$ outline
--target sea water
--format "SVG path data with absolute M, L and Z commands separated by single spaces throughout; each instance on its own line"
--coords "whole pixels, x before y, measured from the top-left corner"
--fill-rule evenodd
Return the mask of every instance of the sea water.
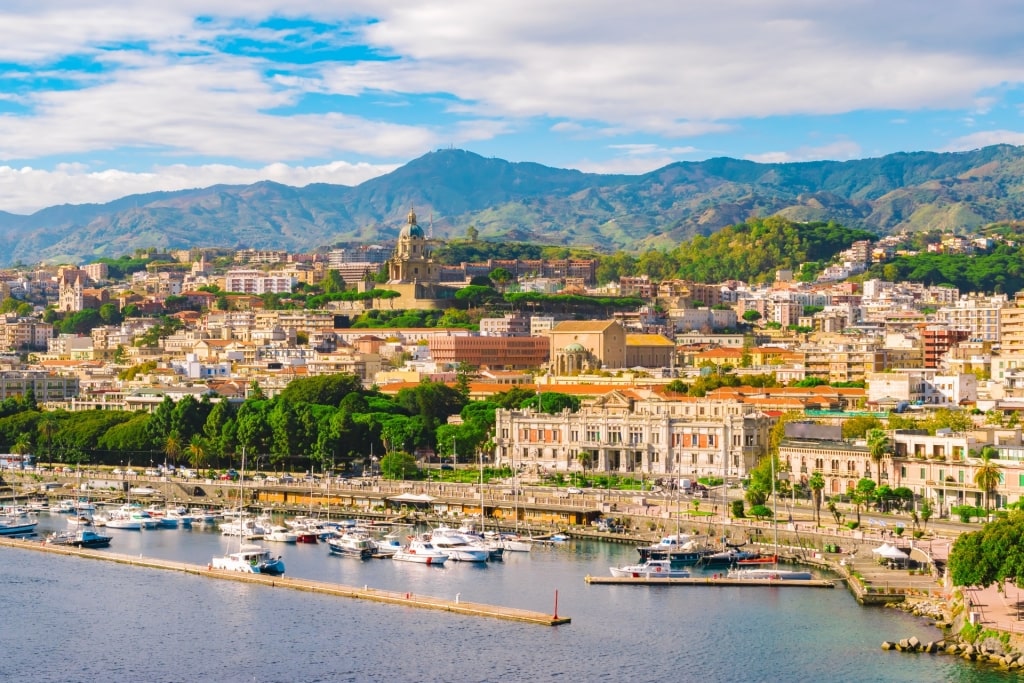
M 586 575 L 609 575 L 609 566 L 635 563 L 639 557 L 632 546 L 575 540 L 561 545 L 535 547 L 532 553 L 505 553 L 505 561 L 480 566 L 450 562 L 442 567 L 331 556 L 326 545 L 264 544 L 285 559 L 288 575 L 554 613 L 573 618 L 568 626 L 544 627 L 203 578 L 197 576 L 23 550 L 0 549 L 0 603 L 2 610 L 0 681 L 291 681 L 973 681 L 1010 680 L 1013 676 L 943 655 L 916 655 L 881 651 L 880 642 L 914 636 L 925 642 L 941 637 L 927 622 L 892 609 L 859 607 L 843 584 L 832 590 L 815 588 L 587 585 Z M 235 550 L 239 540 L 203 530 L 108 531 L 114 538 L 109 552 L 157 557 L 204 565 L 214 556 Z M 61 518 L 43 516 L 39 531 L 62 527 Z

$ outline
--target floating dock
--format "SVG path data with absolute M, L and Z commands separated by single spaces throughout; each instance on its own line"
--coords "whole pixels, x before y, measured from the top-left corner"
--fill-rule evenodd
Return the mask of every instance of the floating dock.
M 634 585 L 657 586 L 667 585 L 682 586 L 736 586 L 740 587 L 757 586 L 820 588 L 833 588 L 835 585 L 833 581 L 825 579 L 795 580 L 773 579 L 736 579 L 719 576 L 672 578 L 616 577 L 608 576 L 586 576 L 585 580 L 587 584 L 608 585 Z
M 217 570 L 204 566 L 158 559 L 48 544 L 37 538 L 16 539 L 0 537 L 0 547 L 30 550 L 111 562 L 147 568 L 175 571 L 211 579 L 226 580 L 302 591 L 447 612 L 465 615 L 487 617 L 550 626 L 569 624 L 572 618 L 557 615 L 557 593 L 555 599 L 556 613 L 552 615 L 528 610 L 456 600 L 450 600 L 407 592 L 385 591 L 365 586 L 361 588 L 284 576 L 274 576 Z

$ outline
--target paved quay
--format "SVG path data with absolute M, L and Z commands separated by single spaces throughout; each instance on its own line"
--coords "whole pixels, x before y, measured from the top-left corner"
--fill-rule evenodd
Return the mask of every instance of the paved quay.
M 557 626 L 571 623 L 570 617 L 542 613 L 529 610 L 457 600 L 453 601 L 425 595 L 356 587 L 284 576 L 273 576 L 216 570 L 206 566 L 92 550 L 50 545 L 38 539 L 22 539 L 0 538 L 0 548 L 36 551 L 110 562 L 151 569 L 174 571 L 209 579 L 226 580 L 265 586 L 271 588 L 281 588 L 411 607 L 441 611 L 470 616 L 486 617 L 549 626 Z

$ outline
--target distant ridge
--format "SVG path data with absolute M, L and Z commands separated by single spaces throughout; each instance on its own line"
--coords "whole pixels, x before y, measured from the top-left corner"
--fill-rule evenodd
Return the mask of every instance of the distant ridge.
M 468 225 L 475 225 L 482 239 L 520 240 L 608 249 L 640 249 L 665 246 L 757 216 L 779 214 L 796 221 L 827 220 L 884 233 L 902 230 L 956 230 L 1024 217 L 1024 148 L 1000 145 L 962 153 L 914 152 L 854 161 L 765 164 L 728 158 L 674 163 L 644 175 L 602 175 L 483 157 L 465 150 L 445 149 L 429 153 L 391 172 L 354 187 L 320 184 L 297 188 L 269 182 L 127 196 L 105 204 L 59 205 L 25 216 L 0 212 L 0 240 L 9 247 L 0 252 L 0 266 L 18 262 L 86 262 L 101 256 L 116 257 L 144 247 L 178 248 L 213 246 L 308 250 L 342 241 L 380 242 L 395 237 L 412 205 L 421 217 L 432 216 L 433 234 L 440 239 L 464 235 Z

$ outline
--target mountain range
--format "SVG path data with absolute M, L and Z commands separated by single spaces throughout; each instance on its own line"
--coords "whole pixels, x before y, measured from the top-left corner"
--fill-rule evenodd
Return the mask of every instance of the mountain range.
M 412 206 L 427 232 L 435 238 L 463 237 L 471 224 L 477 228 L 480 239 L 632 250 L 667 247 L 698 234 L 705 235 L 753 216 L 781 215 L 795 221 L 830 221 L 883 234 L 903 230 L 963 230 L 1024 217 L 1024 147 L 1001 145 L 961 153 L 900 153 L 864 160 L 766 164 L 728 158 L 675 163 L 642 175 L 592 174 L 529 163 L 514 163 L 451 148 L 431 152 L 391 172 L 355 186 L 315 184 L 300 188 L 269 182 L 133 195 L 103 204 L 59 205 L 24 216 L 0 211 L 0 265 L 41 262 L 86 263 L 99 257 L 116 257 L 149 247 L 168 249 L 208 246 L 306 251 L 340 243 L 385 243 L 395 238 Z

